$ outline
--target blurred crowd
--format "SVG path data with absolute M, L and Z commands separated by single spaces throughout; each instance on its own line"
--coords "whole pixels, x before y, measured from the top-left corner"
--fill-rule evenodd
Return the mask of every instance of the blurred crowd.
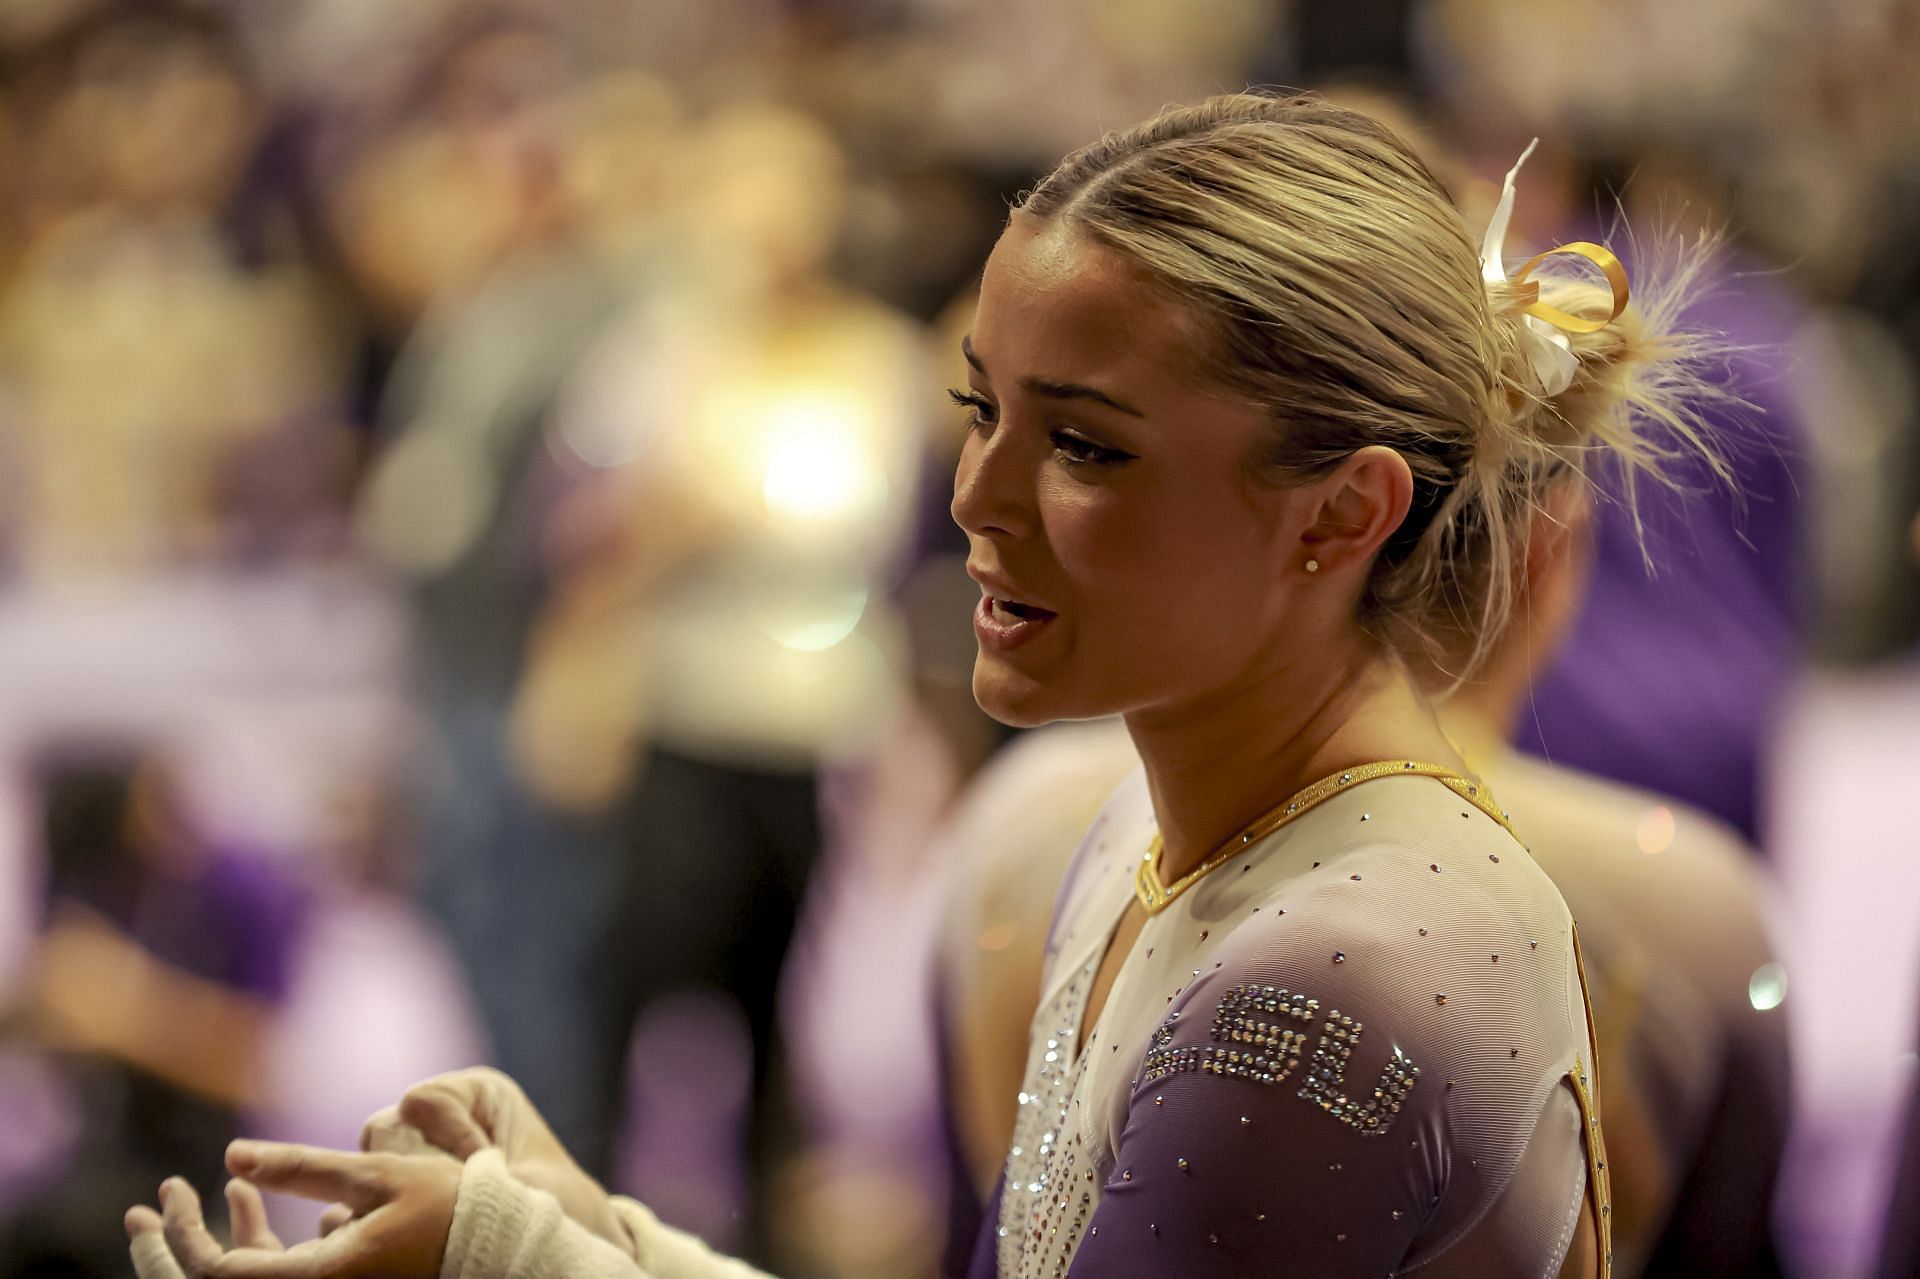
M 1754 1009 L 1792 1019 L 1795 1124 L 1774 1227 L 1794 1274 L 1867 1277 L 1920 1215 L 1920 1188 L 1896 1175 L 1920 1029 L 1920 844 L 1885 792 L 1920 743 L 1920 6 L 1908 1 L 1186 0 L 674 0 L 10 0 L 0 7 L 0 1221 L 0 1272 L 121 1274 L 120 1212 L 172 1171 L 215 1185 L 222 1143 L 241 1130 L 341 1145 L 415 1079 L 482 1059 L 512 1072 L 586 1166 L 674 1221 L 802 1277 L 933 1274 L 948 1190 L 927 952 L 951 902 L 949 812 L 1007 735 L 972 706 L 964 541 L 946 517 L 971 286 L 1014 196 L 1067 150 L 1168 103 L 1256 83 L 1311 87 L 1374 109 L 1409 129 L 1478 227 L 1512 158 L 1537 134 L 1515 230 L 1535 246 L 1633 228 L 1623 256 L 1650 280 L 1674 241 L 1725 236 L 1702 321 L 1729 341 L 1719 425 L 1740 484 L 1603 510 L 1592 599 L 1559 666 L 1540 680 L 1526 736 L 1545 755 L 1692 801 L 1748 837 L 1776 887 L 1785 970 L 1755 987 Z

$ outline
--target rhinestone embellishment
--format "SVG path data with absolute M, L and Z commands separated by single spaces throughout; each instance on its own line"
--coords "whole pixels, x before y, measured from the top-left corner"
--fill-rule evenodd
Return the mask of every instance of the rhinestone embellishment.
M 1419 1070 L 1397 1046 L 1368 1096 L 1342 1092 L 1348 1062 L 1363 1033 L 1363 1024 L 1337 1010 L 1329 1010 L 1323 1025 L 1323 1032 L 1308 1068 L 1304 1082 L 1297 1095 L 1319 1105 L 1322 1110 L 1366 1136 L 1384 1135 L 1391 1127 L 1418 1079 Z
M 1198 1044 L 1172 1047 L 1177 1014 L 1154 1031 L 1141 1082 L 1153 1082 L 1174 1074 L 1196 1072 L 1249 1078 L 1264 1083 L 1278 1083 L 1298 1066 L 1307 1041 L 1307 1030 L 1296 1023 L 1310 1023 L 1318 1017 L 1319 1001 L 1277 987 L 1243 984 L 1226 991 L 1219 1004 L 1208 1036 L 1220 1046 Z
M 1319 1001 L 1283 988 L 1245 984 L 1230 989 L 1222 998 L 1209 1031 L 1210 1044 L 1173 1045 L 1177 1015 L 1162 1023 L 1155 1032 L 1140 1081 L 1147 1084 L 1175 1074 L 1195 1072 L 1244 1078 L 1263 1084 L 1279 1084 L 1299 1069 L 1308 1034 L 1302 1024 L 1320 1023 L 1321 1034 L 1297 1094 L 1367 1137 L 1387 1133 L 1416 1083 L 1420 1070 L 1397 1046 L 1372 1088 L 1350 1096 L 1342 1090 L 1349 1060 L 1362 1035 L 1364 1024 L 1334 1008 L 1321 1017 Z
M 1035 1046 L 1019 1101 L 1016 1125 L 1005 1173 L 997 1242 L 1002 1276 L 1064 1274 L 1092 1208 L 1092 1195 L 1072 1183 L 1079 1137 L 1069 1134 L 1068 1110 L 1085 1062 L 1071 1055 L 1098 961 L 1090 961 L 1064 986 L 1035 1021 L 1036 1027 L 1046 1027 L 1045 1038 Z

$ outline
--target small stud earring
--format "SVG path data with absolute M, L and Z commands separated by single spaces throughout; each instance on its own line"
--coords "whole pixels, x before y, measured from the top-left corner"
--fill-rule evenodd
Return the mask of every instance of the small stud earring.
M 1305 562 L 1304 567 L 1305 571 L 1309 573 L 1314 573 L 1318 571 L 1320 566 L 1317 559 L 1310 559 Z

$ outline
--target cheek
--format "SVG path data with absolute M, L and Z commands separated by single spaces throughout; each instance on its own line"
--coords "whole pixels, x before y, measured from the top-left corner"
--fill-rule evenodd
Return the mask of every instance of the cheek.
M 1251 602 L 1265 558 L 1247 514 L 1214 489 L 1173 500 L 1166 494 L 1142 495 L 1083 487 L 1081 494 L 1050 494 L 1049 538 L 1089 621 L 1108 627 L 1162 634 L 1167 641 L 1192 640 L 1195 618 L 1220 618 Z
M 1129 597 L 1149 588 L 1149 583 L 1157 575 L 1150 557 L 1154 542 L 1141 527 L 1135 507 L 1121 492 L 1056 477 L 1043 483 L 1041 497 L 1042 517 L 1049 549 L 1071 590 L 1076 614 L 1093 619 L 1127 606 Z

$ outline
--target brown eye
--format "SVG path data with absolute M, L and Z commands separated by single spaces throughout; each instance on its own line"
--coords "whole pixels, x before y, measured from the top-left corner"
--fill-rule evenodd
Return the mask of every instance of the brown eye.
M 993 405 L 984 397 L 976 393 L 949 388 L 947 393 L 955 405 L 969 410 L 966 425 L 974 430 L 993 424 Z
M 1132 460 L 1137 456 L 1120 450 L 1098 444 L 1073 432 L 1065 430 L 1055 430 L 1050 435 L 1050 440 L 1062 461 L 1069 465 L 1093 464 L 1098 465 L 1116 465 Z

